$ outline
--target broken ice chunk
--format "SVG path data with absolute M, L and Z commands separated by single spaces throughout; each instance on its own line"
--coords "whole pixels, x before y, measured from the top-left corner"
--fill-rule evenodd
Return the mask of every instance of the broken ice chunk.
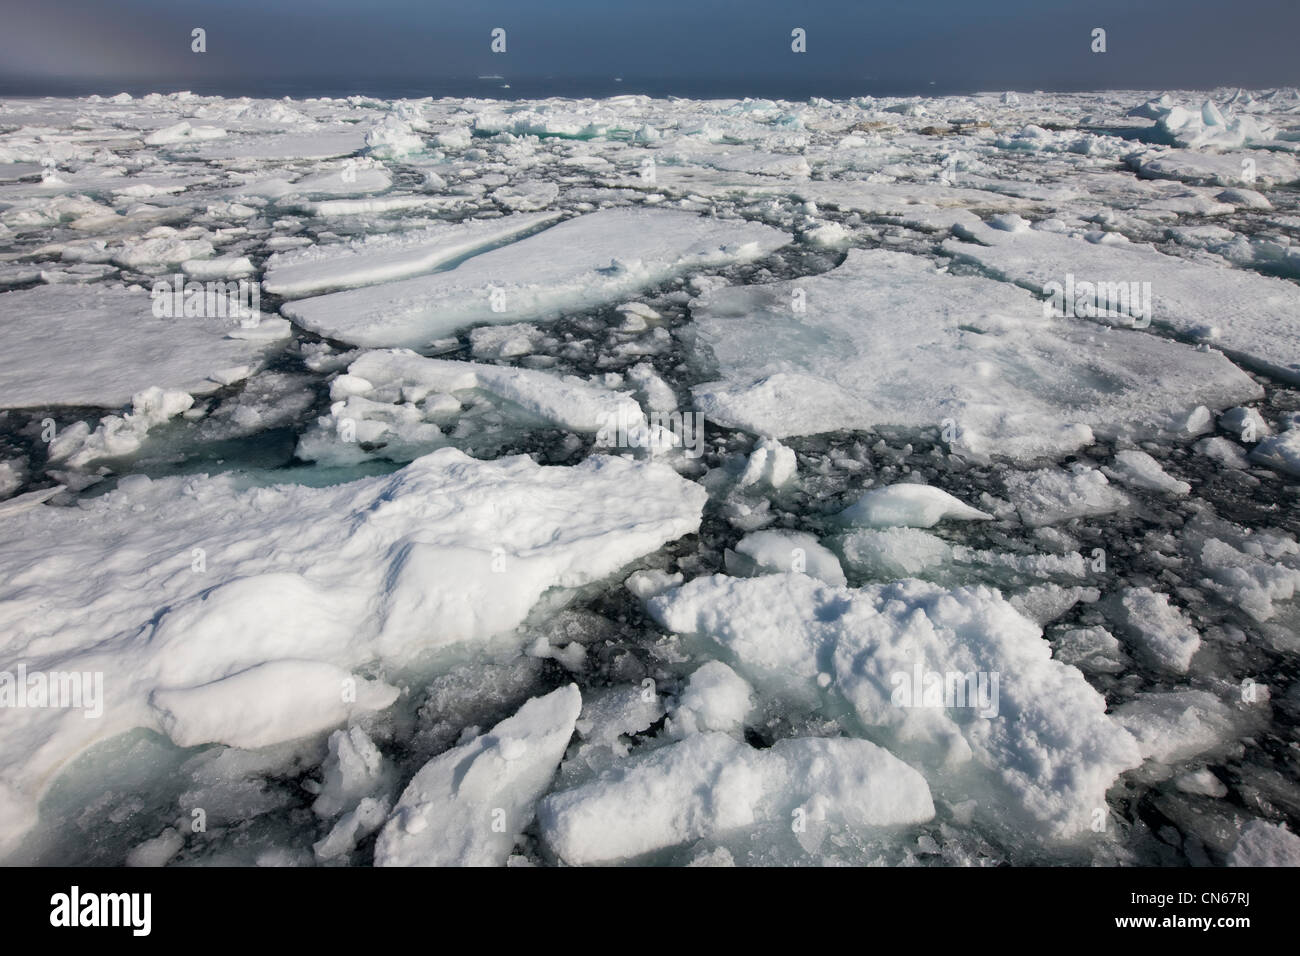
M 531 823 L 536 802 L 549 787 L 570 739 L 583 703 L 577 686 L 572 684 L 527 702 L 511 717 L 494 726 L 490 731 L 431 760 L 413 777 L 376 842 L 374 863 L 379 866 L 504 866 L 520 833 Z

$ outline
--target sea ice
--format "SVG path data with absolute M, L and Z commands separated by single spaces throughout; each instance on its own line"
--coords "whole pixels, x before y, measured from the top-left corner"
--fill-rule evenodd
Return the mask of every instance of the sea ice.
M 262 285 L 266 292 L 286 298 L 295 298 L 403 279 L 434 270 L 440 266 L 484 249 L 555 220 L 559 214 L 533 214 L 442 224 L 403 233 L 380 235 L 339 245 L 317 245 L 272 256 L 267 263 Z
M 87 405 L 113 408 L 129 404 L 135 394 L 152 386 L 199 395 L 215 391 L 225 384 L 247 377 L 284 343 L 291 330 L 283 320 L 265 317 L 259 325 L 268 337 L 245 338 L 236 320 L 217 318 L 155 318 L 149 292 L 113 287 L 103 289 L 51 286 L 0 294 L 0 310 L 6 319 L 0 326 L 0 354 L 4 376 L 0 376 L 0 407 L 49 407 L 61 405 Z
M 419 347 L 471 324 L 547 320 L 569 312 L 620 301 L 637 291 L 686 272 L 756 259 L 790 241 L 787 235 L 769 227 L 742 221 L 713 220 L 679 210 L 608 209 L 572 219 L 502 248 L 478 255 L 449 271 L 390 283 L 374 289 L 347 291 L 286 303 L 281 312 L 302 326 L 326 336 L 357 345 Z
M 999 455 L 1020 459 L 1064 454 L 1093 442 L 1094 432 L 1121 427 L 1159 429 L 1200 403 L 1220 408 L 1260 395 L 1259 387 L 1223 357 L 1126 331 L 1099 332 L 1076 320 L 1044 320 L 1040 303 L 1004 282 L 946 274 L 926 259 L 892 251 L 852 249 L 843 264 L 824 275 L 775 283 L 717 289 L 691 302 L 700 345 L 710 350 L 722 377 L 694 387 L 696 405 L 712 420 L 774 438 L 887 425 L 939 429 L 952 447 L 978 456 Z
M 726 734 L 707 731 L 630 759 L 588 783 L 547 795 L 537 807 L 542 839 L 562 861 L 576 866 L 626 860 L 702 838 L 721 836 L 765 822 L 789 821 L 798 810 L 819 822 L 839 823 L 853 828 L 898 827 L 929 821 L 935 813 L 928 786 L 918 772 L 883 749 L 865 740 L 802 738 L 781 740 L 767 750 L 756 750 Z
M 868 490 L 854 503 L 839 514 L 839 519 L 850 526 L 873 527 L 895 527 L 930 528 L 946 518 L 958 520 L 987 520 L 993 516 L 967 505 L 941 489 L 918 484 L 899 483 Z
M 695 580 L 648 601 L 649 612 L 666 628 L 723 651 L 760 693 L 814 708 L 837 699 L 851 707 L 864 729 L 887 733 L 897 753 L 926 764 L 936 773 L 932 785 L 972 761 L 1045 837 L 1069 837 L 1083 830 L 1119 773 L 1141 762 L 1136 742 L 1105 713 L 1105 701 L 1076 670 L 1054 660 L 1041 632 L 994 591 L 981 586 L 948 590 L 916 580 L 855 590 L 830 587 L 801 574 L 738 579 L 716 575 Z M 997 704 L 975 702 L 975 689 L 956 707 L 945 707 L 942 688 L 935 705 L 899 692 L 929 672 L 945 675 L 984 676 L 986 699 L 994 673 L 1000 677 Z M 959 793 L 973 784 L 949 783 Z
M 1037 229 L 1016 233 L 984 228 L 970 232 L 971 241 L 947 240 L 943 250 L 959 259 L 972 261 L 1034 291 L 1046 293 L 1054 282 L 1061 289 L 1074 276 L 1076 301 L 1065 305 L 1075 314 L 1114 324 L 1132 324 L 1137 319 L 1204 343 L 1288 381 L 1300 382 L 1300 293 L 1295 284 L 1243 270 L 1177 258 L 1138 243 L 1098 244 L 1079 236 L 1056 234 Z M 1201 404 L 1224 408 L 1222 397 Z M 1196 395 L 1196 389 L 1182 389 L 1185 396 Z M 1133 283 L 1139 283 L 1137 296 L 1132 294 Z M 1129 295 L 1112 294 L 1112 287 Z M 1238 380 L 1233 387 L 1245 390 Z
M 504 866 L 519 835 L 532 821 L 536 801 L 547 791 L 571 737 L 583 703 L 577 685 L 570 684 L 543 697 L 533 699 L 488 732 L 433 759 L 417 773 L 400 798 L 374 849 L 376 866 Z
M 663 465 L 596 456 L 570 468 L 543 468 L 523 456 L 482 463 L 445 448 L 393 474 L 320 489 L 289 485 L 248 489 L 237 475 L 139 480 L 73 508 L 35 507 L 0 521 L 0 629 L 4 671 L 101 673 L 103 716 L 90 721 L 80 709 L 6 708 L 7 732 L 0 743 L 0 843 L 6 850 L 34 821 L 36 802 L 62 764 L 95 742 L 139 726 L 174 732 L 187 745 L 204 740 L 259 742 L 323 730 L 348 718 L 348 701 L 378 706 L 382 689 L 355 675 L 362 666 L 405 667 L 430 649 L 489 638 L 518 626 L 545 591 L 598 581 L 673 538 L 696 531 L 706 492 Z

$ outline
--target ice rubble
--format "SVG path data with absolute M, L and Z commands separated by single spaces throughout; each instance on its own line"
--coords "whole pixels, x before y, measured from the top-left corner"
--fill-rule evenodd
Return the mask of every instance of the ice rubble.
M 1187 108 L 1175 104 L 1167 97 L 1149 101 L 1140 108 L 1140 114 L 1156 120 L 1157 127 L 1179 145 L 1189 147 L 1206 147 L 1227 148 L 1266 144 L 1273 140 L 1276 130 L 1247 113 L 1236 114 L 1230 107 L 1226 115 L 1211 99 L 1204 100 L 1199 109 Z
M 676 437 L 651 424 L 628 393 L 611 390 L 571 375 L 566 377 L 540 370 L 427 358 L 410 350 L 366 351 L 348 366 L 347 374 L 331 383 L 331 410 L 299 441 L 298 454 L 303 459 L 344 463 L 363 460 L 377 453 L 396 461 L 408 460 L 447 441 L 437 422 L 447 427 L 449 436 L 460 434 L 461 398 L 473 401 L 472 392 L 488 393 L 508 403 L 526 415 L 584 435 L 595 436 L 621 422 L 649 444 L 670 448 Z M 361 444 L 380 447 L 373 453 L 362 449 Z
M 710 348 L 723 378 L 693 387 L 697 406 L 712 420 L 775 438 L 881 425 L 944 429 L 951 446 L 969 453 L 1029 459 L 1068 452 L 1093 442 L 1094 430 L 1107 432 L 1122 422 L 1160 431 L 1200 403 L 1221 408 L 1260 396 L 1259 386 L 1223 357 L 1128 331 L 1098 331 L 1077 320 L 1043 318 L 1041 305 L 1018 290 L 989 279 L 948 275 L 920 257 L 890 251 L 853 249 L 840 267 L 814 278 L 714 290 L 691 302 L 700 345 Z
M 1260 819 L 1255 819 L 1246 824 L 1236 845 L 1228 856 L 1228 866 L 1276 866 L 1295 867 L 1300 866 L 1300 839 L 1283 824 L 1272 824 Z
M 0 751 L 0 845 L 9 848 L 34 821 L 36 800 L 62 765 L 92 743 L 141 725 L 175 734 L 184 745 L 210 740 L 252 745 L 323 730 L 346 719 L 350 708 L 383 707 L 392 694 L 358 669 L 401 669 L 432 648 L 485 639 L 518 626 L 546 589 L 574 587 L 599 579 L 697 527 L 706 492 L 665 466 L 597 456 L 570 468 L 540 467 L 525 456 L 478 462 L 444 448 L 390 475 L 324 488 L 284 485 L 246 490 L 238 477 L 138 479 L 76 508 L 28 510 L 0 521 L 0 621 L 4 668 L 104 673 L 103 717 L 89 721 L 77 710 L 10 709 Z
M 282 314 L 314 332 L 356 345 L 418 347 L 471 324 L 545 320 L 572 311 L 618 301 L 643 288 L 689 271 L 755 259 L 789 242 L 789 236 L 770 227 L 741 221 L 722 221 L 674 210 L 617 208 L 584 215 L 507 246 L 473 257 L 450 271 L 393 282 L 375 288 L 342 292 L 286 303 Z
M 155 318 L 149 292 L 122 288 L 89 289 L 63 286 L 49 286 L 0 294 L 0 311 L 6 318 L 0 325 L 0 352 L 4 373 L 0 378 L 0 407 L 49 407 L 61 405 L 88 405 L 112 408 L 129 404 L 136 393 L 153 386 L 199 394 L 210 393 L 257 370 L 291 333 L 286 321 L 264 317 L 255 329 L 242 329 L 238 320 L 215 318 Z
M 1242 720 L 1230 707 L 1213 694 L 1202 690 L 1172 691 L 1143 693 L 1117 707 L 1113 717 L 1135 737 L 1145 759 L 1168 765 L 1174 765 L 1198 757 L 1227 743 Z
M 1049 468 L 1026 472 L 1011 472 L 1004 479 L 1011 499 L 1024 523 L 1030 527 L 1039 527 L 1079 518 L 1110 514 L 1124 509 L 1131 502 L 1127 495 L 1110 485 L 1104 473 L 1076 462 L 1069 469 Z
M 1050 282 L 1064 288 L 1069 274 L 1080 282 L 1074 315 L 1098 315 L 1097 321 L 1132 325 L 1135 313 L 1144 320 L 1206 344 L 1291 382 L 1300 382 L 1300 289 L 1293 283 L 1244 271 L 1176 258 L 1137 243 L 1097 243 L 1078 235 L 1063 235 L 1035 229 L 1012 233 L 985 227 L 968 231 L 970 241 L 946 240 L 944 251 L 960 259 L 972 261 L 1032 290 L 1046 292 Z M 1149 303 L 1144 295 L 1118 301 L 1092 286 L 1085 292 L 1082 282 L 1093 284 L 1149 283 Z M 1108 305 L 1116 314 L 1109 319 L 1104 312 Z M 1184 395 L 1197 395 L 1196 389 L 1184 389 Z M 1140 315 L 1149 305 L 1150 315 Z
M 948 775 L 956 768 L 974 764 L 1044 837 L 1069 837 L 1086 828 L 1093 808 L 1105 805 L 1105 793 L 1121 772 L 1141 763 L 1136 741 L 1105 714 L 1105 701 L 1075 669 L 1053 660 L 1039 629 L 993 591 L 981 586 L 949 590 L 914 580 L 854 590 L 827 586 L 801 574 L 747 578 L 703 577 L 648 601 L 649 612 L 668 630 L 693 637 L 722 652 L 761 692 L 810 707 L 838 699 L 853 710 L 865 731 L 885 735 L 896 752 L 930 766 L 932 787 L 942 778 L 959 793 L 976 784 L 958 782 Z M 1001 675 L 995 716 L 935 706 L 905 707 L 893 702 L 900 676 L 909 680 L 915 671 Z

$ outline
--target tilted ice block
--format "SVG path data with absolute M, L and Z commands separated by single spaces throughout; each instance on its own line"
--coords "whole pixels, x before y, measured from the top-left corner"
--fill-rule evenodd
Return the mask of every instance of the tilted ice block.
M 529 700 L 512 716 L 473 740 L 437 756 L 421 768 L 406 788 L 376 843 L 374 863 L 379 866 L 501 866 L 508 858 L 520 833 L 532 822 L 536 802 L 549 788 L 571 737 L 583 703 L 577 685 L 570 684 L 547 695 Z
M 312 246 L 305 249 L 275 254 L 268 261 L 263 286 L 266 292 L 289 299 L 403 279 L 426 272 L 466 255 L 477 252 L 558 218 L 558 213 L 545 214 L 523 214 L 493 219 L 441 224 L 412 232 L 382 235 L 342 244 Z

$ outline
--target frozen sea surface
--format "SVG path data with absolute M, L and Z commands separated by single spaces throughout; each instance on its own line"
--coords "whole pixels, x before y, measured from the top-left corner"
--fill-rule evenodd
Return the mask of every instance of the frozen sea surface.
M 9 862 L 159 865 L 1295 864 L 1300 826 L 1300 93 L 1287 89 L 773 100 L 228 99 L 181 94 L 0 101 L 0 855 Z

